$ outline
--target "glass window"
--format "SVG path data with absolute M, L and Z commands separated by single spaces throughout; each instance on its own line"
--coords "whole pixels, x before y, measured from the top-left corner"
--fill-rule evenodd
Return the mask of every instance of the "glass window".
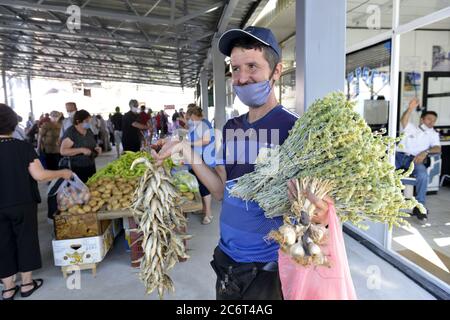
M 404 24 L 425 16 L 445 8 L 450 6 L 450 0 L 429 0 L 425 1 L 421 0 L 401 0 L 400 3 L 400 24 Z
M 348 54 L 346 58 L 346 92 L 348 99 L 357 102 L 356 111 L 362 115 L 368 123 L 375 131 L 382 127 L 386 128 L 388 121 L 388 102 L 390 99 L 390 70 L 391 48 L 391 41 L 389 40 L 361 50 Z
M 450 236 L 449 222 L 450 190 L 448 186 L 440 184 L 442 177 L 450 174 L 450 146 L 444 135 L 449 135 L 450 125 L 450 31 L 437 28 L 435 24 L 403 34 L 400 38 L 400 59 L 399 64 L 401 76 L 400 81 L 398 115 L 399 119 L 407 108 L 412 98 L 419 98 L 420 106 L 410 114 L 409 123 L 419 127 L 421 113 L 424 109 L 438 112 L 438 118 L 435 128 L 440 134 L 443 153 L 430 156 L 430 163 L 426 170 L 427 177 L 423 197 L 425 206 L 429 213 L 426 220 L 418 219 L 423 217 L 415 215 L 410 211 L 411 216 L 406 218 L 411 226 L 405 227 L 394 227 L 392 234 L 392 250 L 446 283 L 450 285 L 450 248 L 449 244 Z M 432 12 L 431 7 L 435 8 L 447 1 L 402 1 L 402 10 L 406 4 L 416 3 L 416 15 L 408 17 L 409 21 Z M 414 195 L 418 201 L 421 197 L 417 187 L 413 185 L 404 190 L 406 198 Z M 450 19 L 445 19 L 438 24 L 445 25 L 449 23 Z M 405 10 L 401 16 L 405 18 Z
M 286 72 L 290 70 L 295 68 L 296 65 L 295 36 L 293 36 L 281 44 L 282 53 L 282 57 L 283 71 Z
M 291 71 L 282 75 L 281 80 L 281 104 L 286 108 L 290 110 L 295 112 L 295 105 L 296 101 L 295 90 L 296 90 L 295 85 L 296 87 L 295 71 Z
M 385 1 L 369 0 L 370 1 L 362 0 L 347 0 L 347 28 L 346 37 L 347 47 L 348 47 L 378 35 L 392 29 L 392 0 Z

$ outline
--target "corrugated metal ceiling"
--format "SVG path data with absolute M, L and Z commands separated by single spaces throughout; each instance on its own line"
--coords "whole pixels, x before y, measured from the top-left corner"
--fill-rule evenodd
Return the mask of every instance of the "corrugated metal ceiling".
M 187 87 L 195 86 L 211 45 L 214 34 L 220 29 L 240 27 L 260 1 L 174 0 L 84 0 L 80 1 L 60 0 L 0 0 L 0 60 L 3 69 L 15 74 L 68 79 L 87 79 L 111 81 L 121 81 Z M 76 17 L 68 8 L 73 5 L 78 6 L 81 14 L 79 29 L 71 27 L 71 22 L 77 22 Z

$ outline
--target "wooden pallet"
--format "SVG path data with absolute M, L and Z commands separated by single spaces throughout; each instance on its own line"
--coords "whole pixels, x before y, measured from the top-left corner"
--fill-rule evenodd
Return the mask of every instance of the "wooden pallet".
M 92 274 L 94 278 L 96 277 L 97 265 L 97 263 L 90 263 L 92 264 L 88 264 L 76 265 L 60 267 L 64 278 L 67 278 L 68 273 L 70 273 L 72 272 L 74 267 L 78 267 L 80 271 L 85 270 L 92 270 Z

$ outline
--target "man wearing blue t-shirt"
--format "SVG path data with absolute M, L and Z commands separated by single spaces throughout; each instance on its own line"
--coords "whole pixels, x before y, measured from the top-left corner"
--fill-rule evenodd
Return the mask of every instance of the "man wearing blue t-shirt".
M 273 241 L 267 241 L 266 237 L 271 230 L 279 228 L 282 224 L 282 218 L 267 219 L 257 203 L 230 196 L 229 192 L 238 178 L 254 170 L 254 164 L 260 151 L 272 148 L 283 143 L 298 117 L 280 105 L 277 101 L 274 90 L 274 83 L 280 78 L 282 70 L 281 57 L 281 50 L 273 34 L 268 28 L 249 27 L 244 30 L 234 29 L 225 32 L 220 39 L 218 46 L 220 51 L 231 59 L 233 88 L 239 99 L 249 107 L 249 112 L 241 116 L 231 119 L 225 124 L 222 134 L 222 151 L 214 169 L 208 167 L 186 142 L 167 142 L 157 157 L 161 160 L 175 152 L 182 152 L 186 161 L 191 163 L 195 174 L 217 200 L 222 200 L 220 223 L 220 242 L 214 252 L 214 258 L 211 263 L 217 275 L 216 292 L 217 299 L 282 299 L 282 295 L 277 263 L 279 246 Z M 319 209 L 313 222 L 327 224 L 327 205 L 310 194 L 308 197 Z M 291 182 L 289 188 L 291 193 L 293 186 Z

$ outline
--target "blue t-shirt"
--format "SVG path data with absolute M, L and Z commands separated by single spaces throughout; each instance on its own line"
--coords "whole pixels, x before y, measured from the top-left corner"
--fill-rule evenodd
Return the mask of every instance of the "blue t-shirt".
M 189 141 L 192 142 L 202 139 L 205 134 L 209 132 L 210 140 L 209 144 L 201 146 L 196 146 L 192 147 L 195 152 L 199 155 L 201 155 L 203 160 L 207 165 L 211 167 L 215 167 L 216 163 L 215 144 L 215 137 L 214 130 L 211 124 L 208 120 L 204 119 L 193 126 L 189 128 Z
M 221 236 L 219 246 L 227 255 L 237 262 L 268 262 L 277 260 L 279 246 L 273 241 L 269 242 L 264 239 L 271 230 L 279 228 L 283 223 L 281 217 L 269 219 L 264 216 L 264 211 L 254 201 L 244 201 L 240 198 L 230 197 L 228 191 L 232 186 L 234 180 L 254 170 L 254 163 L 259 153 L 262 148 L 272 148 L 283 143 L 289 135 L 289 131 L 294 125 L 299 116 L 279 105 L 262 118 L 250 124 L 247 119 L 248 114 L 228 120 L 223 129 L 223 141 L 221 153 L 221 157 L 217 159 L 217 163 L 225 166 L 228 181 L 224 193 L 224 198 L 220 220 Z

